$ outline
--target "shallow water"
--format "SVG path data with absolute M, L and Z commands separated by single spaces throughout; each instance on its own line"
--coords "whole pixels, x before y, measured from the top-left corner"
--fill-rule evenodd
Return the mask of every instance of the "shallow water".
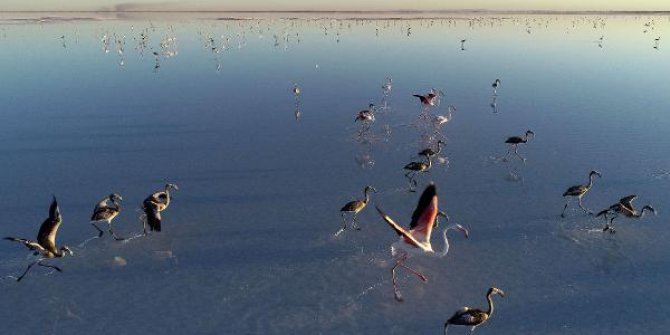
M 72 246 L 76 257 L 52 260 L 64 270 L 62 274 L 36 269 L 19 285 L 10 278 L 0 280 L 0 333 L 161 333 L 168 334 L 199 333 L 441 333 L 444 321 L 460 306 L 485 307 L 484 293 L 490 285 L 504 289 L 507 297 L 496 299 L 496 313 L 476 334 L 661 334 L 669 326 L 666 283 L 670 274 L 665 196 L 670 189 L 668 56 L 665 39 L 670 35 L 669 16 L 469 16 L 411 19 L 300 19 L 224 20 L 192 14 L 184 16 L 91 20 L 1 20 L 0 28 L 0 66 L 2 77 L 0 128 L 3 162 L 0 166 L 0 235 L 33 238 L 47 213 L 51 194 L 57 195 L 64 218 L 57 242 Z M 430 278 L 425 284 L 401 271 L 400 282 L 405 302 L 395 302 L 391 290 L 389 246 L 398 238 L 370 207 L 360 214 L 361 231 L 332 236 L 341 227 L 340 208 L 346 202 L 360 197 L 365 184 L 377 187 L 372 201 L 400 222 L 407 223 L 419 195 L 409 191 L 402 167 L 416 158 L 415 153 L 440 139 L 447 140 L 442 154 L 449 164 L 434 164 L 432 172 L 419 178 L 419 190 L 430 180 L 437 184 L 441 208 L 472 232 L 469 240 L 450 233 L 451 250 L 445 259 L 414 257 L 407 262 Z M 111 191 L 124 195 L 123 210 L 115 225 L 119 235 L 137 234 L 140 201 L 169 181 L 180 185 L 164 217 L 163 232 L 122 244 L 105 237 L 78 249 L 78 244 L 95 233 L 87 221 L 96 202 Z M 584 182 L 591 168 L 603 172 L 583 203 L 594 211 L 606 208 L 627 194 L 638 194 L 637 207 L 651 203 L 660 213 L 637 221 L 619 218 L 615 235 L 601 233 L 604 221 L 573 211 L 564 220 L 559 217 L 564 201 L 560 194 L 569 186 Z M 423 109 L 411 94 L 425 94 L 433 87 L 446 93 L 430 114 L 446 114 L 448 104 L 456 107 L 451 120 L 440 128 L 419 117 Z M 18 276 L 30 261 L 24 248 L 7 242 L 1 245 L 0 275 Z M 522 134 L 531 128 L 537 136 L 518 150 L 527 160 L 504 160 L 506 137 Z M 370 102 L 382 106 L 368 131 L 352 121 Z M 381 83 L 391 77 L 393 89 L 384 96 Z M 491 83 L 498 77 L 503 81 L 494 98 Z M 302 89 L 297 103 L 291 91 L 294 82 Z M 114 262 L 115 256 L 126 260 L 125 267 Z M 464 334 L 467 330 L 454 328 L 449 334 Z M 436 233 L 436 249 L 443 249 Z

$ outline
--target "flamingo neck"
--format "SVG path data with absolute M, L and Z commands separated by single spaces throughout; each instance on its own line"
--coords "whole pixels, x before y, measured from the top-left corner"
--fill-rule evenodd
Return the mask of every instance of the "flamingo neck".
M 586 186 L 587 190 L 591 188 L 593 184 L 594 176 L 594 174 L 590 174 L 589 177 L 589 181 L 587 185 Z
M 364 192 L 364 198 L 363 203 L 367 204 L 368 203 L 370 198 L 369 195 L 369 189 L 366 188 Z
M 447 235 L 449 228 L 445 228 L 443 231 L 444 248 L 442 252 L 439 255 L 439 257 L 443 257 L 447 255 L 449 251 L 450 246 Z
M 488 310 L 486 314 L 490 317 L 494 310 L 494 307 L 492 298 L 493 292 L 491 292 L 487 294 L 488 308 Z

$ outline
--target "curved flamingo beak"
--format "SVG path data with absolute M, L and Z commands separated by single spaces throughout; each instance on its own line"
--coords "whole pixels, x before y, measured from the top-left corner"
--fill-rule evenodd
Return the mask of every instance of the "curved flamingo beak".
M 463 233 L 466 239 L 469 238 L 469 231 L 465 228 L 459 224 L 456 224 L 456 229 L 457 229 Z

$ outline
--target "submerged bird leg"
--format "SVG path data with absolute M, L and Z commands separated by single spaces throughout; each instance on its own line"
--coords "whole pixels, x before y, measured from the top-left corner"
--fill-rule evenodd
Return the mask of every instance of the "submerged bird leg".
M 477 326 L 473 326 L 470 331 L 469 334 L 470 335 L 472 335 L 473 334 L 475 329 Z
M 345 231 L 347 226 L 346 221 L 346 216 L 344 212 L 342 212 L 342 216 L 343 224 L 342 228 L 335 233 L 334 236 L 336 237 L 340 235 L 341 233 Z
M 103 230 L 100 229 L 95 223 L 96 222 L 92 222 L 91 225 L 97 230 L 99 234 L 98 233 L 98 238 L 103 236 L 104 234 Z
M 616 219 L 618 215 L 617 214 L 613 214 L 615 215 L 609 220 L 609 223 L 606 223 L 606 225 L 602 232 L 604 232 L 608 231 L 612 234 L 616 233 L 616 231 L 613 227 L 613 223 L 614 219 Z M 607 217 L 606 218 L 607 220 Z
M 357 214 L 355 212 L 353 217 L 352 224 L 352 228 L 354 228 L 355 230 L 359 230 L 362 229 L 358 226 L 357 221 L 357 216 L 356 218 Z
M 119 237 L 113 232 L 112 226 L 110 223 L 108 232 L 112 235 L 114 239 L 118 241 L 122 241 L 126 239 L 127 238 Z
M 565 212 L 569 204 L 569 203 L 566 199 L 566 203 L 564 207 L 562 212 L 561 217 L 565 217 Z
M 516 144 L 512 145 L 514 146 L 514 154 L 520 159 L 524 162 L 527 160 L 519 154 L 518 151 L 518 145 Z
M 397 267 L 401 265 L 405 258 L 405 255 L 397 260 L 395 265 L 393 266 L 391 270 L 392 274 L 392 282 L 394 293 L 395 299 L 400 302 L 404 301 L 403 300 L 402 296 L 399 289 L 398 289 L 396 281 L 396 275 L 395 271 Z
M 592 212 L 584 207 L 582 203 L 582 196 L 579 196 L 578 199 L 578 204 L 581 209 L 586 213 L 588 214 L 592 214 Z

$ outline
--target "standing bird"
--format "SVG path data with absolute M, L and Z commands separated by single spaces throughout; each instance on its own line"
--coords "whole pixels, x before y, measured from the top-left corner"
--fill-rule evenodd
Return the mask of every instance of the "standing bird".
M 507 153 L 505 157 L 505 160 L 510 154 L 511 149 L 513 146 L 514 150 L 514 153 L 523 161 L 527 160 L 518 154 L 518 144 L 525 143 L 527 143 L 529 139 L 529 135 L 533 135 L 534 138 L 535 134 L 534 131 L 528 130 L 527 130 L 524 137 L 517 136 L 509 137 L 506 139 L 505 143 L 510 144 L 510 146 Z
M 99 233 L 98 237 L 102 237 L 104 233 L 96 224 L 96 222 L 105 221 L 108 225 L 108 229 L 109 233 L 113 236 L 115 240 L 125 240 L 119 237 L 113 232 L 112 227 L 112 220 L 118 216 L 120 212 L 120 203 L 123 199 L 119 194 L 113 193 L 103 199 L 95 206 L 93 214 L 91 218 L 91 224 Z
M 402 227 L 394 221 L 377 206 L 377 210 L 383 218 L 400 237 L 400 240 L 392 244 L 391 249 L 392 256 L 396 259 L 396 264 L 391 268 L 394 293 L 396 301 L 402 301 L 402 297 L 396 283 L 396 268 L 400 266 L 406 269 L 426 283 L 427 278 L 421 273 L 409 267 L 404 264 L 410 255 L 425 255 L 438 257 L 442 257 L 446 256 L 449 250 L 449 242 L 447 236 L 448 230 L 455 229 L 461 231 L 467 239 L 470 236 L 468 230 L 457 224 L 448 224 L 443 231 L 444 248 L 442 252 L 436 253 L 433 249 L 430 241 L 432 230 L 436 223 L 438 214 L 448 217 L 444 214 L 440 214 L 438 207 L 438 199 L 435 186 L 431 184 L 427 186 L 420 198 L 417 206 L 412 215 L 412 219 L 408 230 Z
M 355 119 L 355 122 L 361 121 L 364 125 L 368 125 L 371 123 L 375 121 L 374 111 L 375 109 L 375 105 L 373 104 L 369 104 L 369 109 L 360 111 L 357 115 Z
M 445 115 L 435 115 L 433 118 L 433 124 L 437 127 L 439 127 L 451 121 L 452 117 L 452 112 L 456 111 L 456 109 L 453 105 L 449 105 L 447 108 L 447 114 Z
M 415 192 L 414 186 L 415 187 L 417 186 L 417 182 L 415 179 L 416 174 L 419 173 L 426 172 L 430 170 L 432 166 L 431 157 L 428 157 L 428 162 L 411 162 L 406 165 L 402 168 L 409 171 L 404 176 L 408 178 L 410 185 L 410 192 Z
M 479 309 L 468 307 L 464 307 L 455 313 L 454 313 L 452 317 L 445 322 L 444 329 L 444 334 L 447 335 L 448 326 L 451 324 L 456 325 L 471 326 L 470 333 L 468 334 L 472 335 L 476 327 L 486 322 L 491 316 L 494 309 L 492 296 L 497 294 L 504 297 L 504 292 L 500 289 L 492 287 L 488 291 L 486 296 L 488 303 L 488 310 L 486 311 Z
M 300 95 L 301 91 L 297 83 L 293 83 L 293 85 L 292 92 L 295 98 L 298 99 Z
M 367 205 L 370 199 L 369 195 L 369 191 L 378 192 L 374 187 L 368 185 L 364 189 L 364 199 L 359 200 L 355 200 L 347 203 L 340 209 L 342 217 L 343 223 L 343 227 L 334 235 L 337 236 L 343 232 L 347 227 L 346 217 L 346 213 L 353 213 L 352 226 L 355 230 L 360 230 L 360 228 L 357 224 L 356 217 Z
M 602 177 L 601 173 L 593 169 L 589 174 L 589 182 L 585 185 L 577 185 L 569 187 L 563 194 L 563 197 L 578 197 L 578 204 L 581 209 L 586 213 L 590 213 L 590 211 L 585 208 L 582 204 L 582 197 L 589 191 L 593 184 L 593 178 L 596 174 L 599 178 L 603 178 Z M 565 211 L 568 206 L 568 199 L 566 199 L 566 203 L 562 212 L 561 217 L 565 217 Z
M 442 149 L 442 145 L 445 143 L 441 140 L 438 140 L 437 145 L 437 150 L 434 151 L 432 148 L 428 148 L 423 150 L 418 153 L 419 156 L 424 156 L 429 159 L 440 154 Z
M 492 83 L 493 93 L 494 96 L 497 95 L 497 90 L 501 83 L 500 79 L 497 79 Z
M 463 39 L 460 41 L 461 45 L 461 49 L 462 51 L 466 50 L 464 47 L 465 42 L 468 40 L 464 39 Z
M 42 224 L 38 232 L 37 241 L 20 238 L 6 237 L 4 239 L 21 243 L 34 252 L 35 255 L 40 255 L 40 258 L 29 265 L 21 276 L 15 279 L 20 282 L 23 278 L 35 264 L 40 266 L 54 269 L 60 272 L 63 272 L 59 267 L 43 263 L 42 260 L 49 258 L 57 258 L 64 257 L 67 253 L 71 256 L 74 254 L 70 248 L 64 245 L 57 249 L 55 240 L 58 229 L 62 222 L 62 219 L 56 199 L 54 195 L 49 211 L 49 216 Z
M 164 211 L 169 206 L 171 199 L 170 189 L 179 190 L 177 184 L 167 183 L 164 191 L 155 192 L 145 199 L 143 203 L 143 209 L 144 213 L 143 218 L 143 224 L 144 234 L 147 235 L 146 226 L 148 224 L 151 231 L 161 232 L 161 217 L 160 212 Z
M 608 219 L 607 214 L 612 214 L 614 215 L 609 221 L 603 230 L 603 232 L 610 230 L 610 233 L 615 233 L 615 230 L 612 226 L 614 221 L 618 216 L 620 214 L 630 218 L 634 218 L 639 219 L 643 217 L 647 209 L 656 215 L 657 213 L 653 207 L 649 205 L 645 205 L 639 212 L 634 208 L 632 203 L 637 196 L 635 195 L 630 195 L 620 199 L 619 202 L 611 206 L 607 209 L 603 210 L 596 215 L 596 217 L 604 216 L 606 220 Z

